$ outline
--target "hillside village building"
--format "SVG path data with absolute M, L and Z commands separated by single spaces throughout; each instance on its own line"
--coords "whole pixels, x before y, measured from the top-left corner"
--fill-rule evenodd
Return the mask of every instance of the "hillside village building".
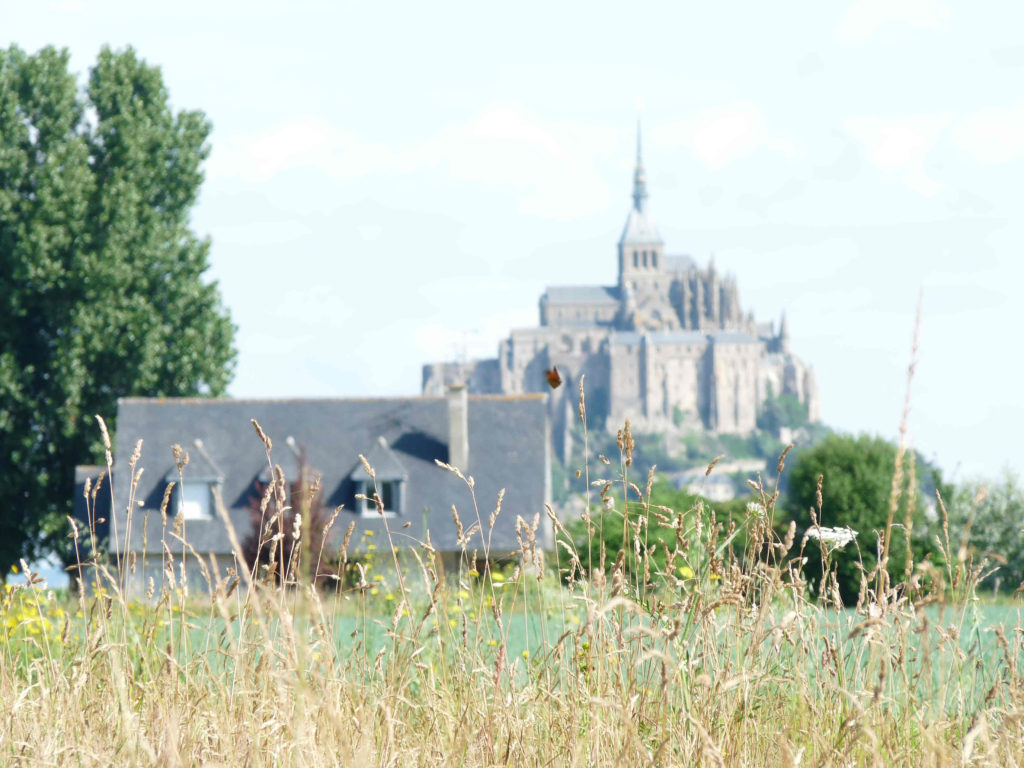
M 465 383 L 471 392 L 514 394 L 548 391 L 544 371 L 555 364 L 567 385 L 554 392 L 551 401 L 553 427 L 566 435 L 576 409 L 578 376 L 585 374 L 588 414 L 593 421 L 606 417 L 609 430 L 630 419 L 636 431 L 670 431 L 676 429 L 702 429 L 723 433 L 744 434 L 755 430 L 758 412 L 770 395 L 791 395 L 807 406 L 810 420 L 818 420 L 818 393 L 812 369 L 791 352 L 788 327 L 784 315 L 777 331 L 772 323 L 759 323 L 741 307 L 735 277 L 718 273 L 712 263 L 702 269 L 691 257 L 668 255 L 650 211 L 639 138 L 631 206 L 617 249 L 619 279 L 615 286 L 550 286 L 540 299 L 540 327 L 516 329 L 500 345 L 495 359 L 427 364 L 423 367 L 423 394 L 440 395 L 452 384 Z

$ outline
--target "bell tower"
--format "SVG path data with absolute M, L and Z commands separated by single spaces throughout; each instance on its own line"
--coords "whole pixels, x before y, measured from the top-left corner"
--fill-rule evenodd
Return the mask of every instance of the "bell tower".
M 633 203 L 618 245 L 619 259 L 619 289 L 625 289 L 636 278 L 664 271 L 664 244 L 657 230 L 654 220 L 649 211 L 647 201 L 646 172 L 643 165 L 640 124 L 638 120 L 637 127 L 637 151 L 632 193 Z

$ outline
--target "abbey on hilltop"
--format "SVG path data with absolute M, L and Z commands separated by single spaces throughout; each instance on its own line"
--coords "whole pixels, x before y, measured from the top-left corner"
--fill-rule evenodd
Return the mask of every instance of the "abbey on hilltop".
M 549 391 L 544 371 L 555 364 L 567 384 L 552 393 L 551 414 L 557 442 L 566 434 L 576 407 L 578 377 L 584 373 L 588 415 L 591 423 L 606 418 L 610 430 L 630 419 L 635 431 L 671 431 L 677 429 L 702 429 L 724 433 L 744 434 L 755 430 L 759 411 L 770 396 L 792 395 L 807 407 L 809 420 L 818 421 L 819 403 L 813 370 L 790 351 L 790 339 L 784 313 L 777 330 L 772 323 L 759 323 L 741 308 L 735 277 L 717 274 L 713 261 L 703 269 L 691 257 L 668 255 L 650 212 L 638 130 L 637 160 L 633 184 L 633 203 L 617 246 L 619 279 L 615 286 L 551 286 L 540 299 L 540 327 L 513 330 L 494 359 L 427 364 L 423 370 L 423 394 L 440 395 L 453 384 L 466 384 L 471 393 L 514 394 Z

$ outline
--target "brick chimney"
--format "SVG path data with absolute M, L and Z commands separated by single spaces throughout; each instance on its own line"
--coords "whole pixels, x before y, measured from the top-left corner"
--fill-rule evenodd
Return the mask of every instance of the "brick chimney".
M 449 424 L 449 450 L 448 463 L 456 467 L 464 473 L 468 472 L 469 454 L 468 423 L 468 391 L 466 385 L 453 385 L 448 388 L 447 397 Z

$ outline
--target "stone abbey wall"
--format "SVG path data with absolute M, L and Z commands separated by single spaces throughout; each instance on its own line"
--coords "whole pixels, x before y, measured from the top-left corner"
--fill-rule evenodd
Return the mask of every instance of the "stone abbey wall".
M 818 394 L 812 369 L 791 352 L 785 316 L 777 330 L 772 323 L 759 323 L 742 309 L 735 277 L 717 273 L 713 262 L 702 268 L 692 258 L 667 255 L 647 205 L 646 179 L 638 148 L 637 166 L 634 176 L 633 204 L 618 245 L 619 280 L 616 286 L 557 286 L 548 288 L 539 301 L 540 326 L 513 330 L 500 344 L 497 358 L 459 363 L 431 363 L 423 368 L 423 394 L 442 395 L 451 384 L 467 384 L 471 392 L 515 394 L 550 391 L 544 371 L 556 364 L 565 384 L 550 397 L 553 429 L 567 431 L 576 410 L 578 377 L 586 376 L 587 409 L 592 424 L 603 421 L 613 430 L 629 418 L 637 431 L 669 431 L 677 429 L 701 429 L 742 435 L 755 430 L 758 414 L 769 395 L 791 395 L 806 405 L 812 422 L 818 418 Z

